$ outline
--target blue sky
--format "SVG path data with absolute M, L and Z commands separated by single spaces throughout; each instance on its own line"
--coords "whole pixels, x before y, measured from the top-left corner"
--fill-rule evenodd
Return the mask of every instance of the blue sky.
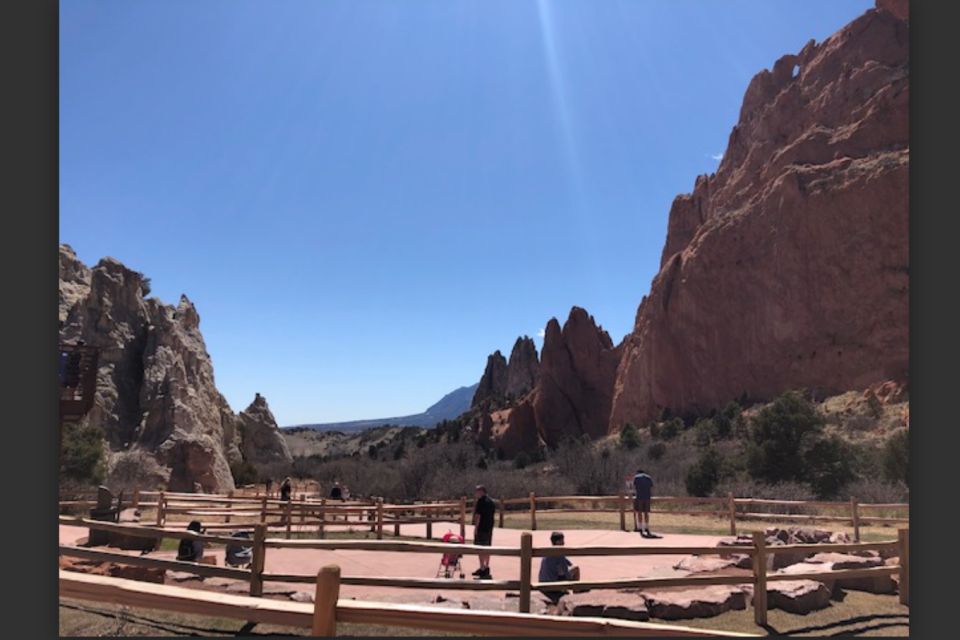
M 564 320 L 573 304 L 584 307 L 619 341 L 632 327 L 638 304 L 657 271 L 671 199 L 692 189 L 696 175 L 715 171 L 751 76 L 812 38 L 822 40 L 873 5 L 868 1 L 704 0 L 406 0 L 62 0 L 60 14 L 60 236 L 88 265 L 109 254 L 151 277 L 154 295 L 174 304 L 184 292 L 196 303 L 218 386 L 236 411 L 264 393 L 281 425 L 418 413 L 451 389 L 478 381 L 490 351 L 508 351 L 521 333 L 536 337 L 551 316 Z

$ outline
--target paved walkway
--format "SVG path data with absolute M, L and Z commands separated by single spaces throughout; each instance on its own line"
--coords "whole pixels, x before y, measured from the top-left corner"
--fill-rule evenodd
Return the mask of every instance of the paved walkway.
M 268 549 L 264 569 L 269 573 L 304 574 L 315 575 L 323 565 L 339 564 L 342 575 L 435 578 L 441 555 L 381 551 Z M 405 589 L 385 587 L 342 585 L 341 597 L 398 602 L 431 602 L 439 595 L 456 603 L 468 599 L 475 608 L 502 608 L 515 611 L 516 601 L 510 597 L 504 601 L 503 592 L 488 592 L 434 589 Z M 575 557 L 571 560 L 580 567 L 583 580 L 641 577 L 662 577 L 687 574 L 672 568 L 684 555 Z M 564 531 L 567 546 L 624 546 L 647 545 L 652 547 L 715 546 L 720 536 L 678 534 L 663 534 L 662 539 L 645 539 L 638 534 L 611 530 L 592 530 L 573 529 Z M 493 556 L 490 561 L 493 578 L 500 580 L 519 580 L 519 558 Z M 522 530 L 495 528 L 492 543 L 498 546 L 519 546 Z M 74 545 L 79 538 L 86 537 L 87 529 L 60 525 L 60 542 Z M 402 525 L 402 536 L 426 537 L 426 528 L 424 524 Z M 532 531 L 534 547 L 550 546 L 550 530 Z M 458 532 L 459 524 L 452 523 L 433 523 L 433 534 L 437 540 L 448 530 Z M 468 575 L 479 566 L 477 556 L 463 556 L 463 568 Z M 224 566 L 224 550 L 220 548 L 212 551 L 217 557 L 217 565 Z M 309 584 L 290 584 L 292 590 L 313 591 Z M 175 557 L 175 552 L 156 552 L 156 557 Z M 534 558 L 533 579 L 539 570 L 540 559 Z M 473 527 L 468 525 L 466 531 L 468 543 L 472 540 Z M 393 539 L 391 526 L 384 536 L 386 540 Z M 271 537 L 282 537 L 281 533 L 273 533 Z M 497 607 L 493 601 L 503 603 Z

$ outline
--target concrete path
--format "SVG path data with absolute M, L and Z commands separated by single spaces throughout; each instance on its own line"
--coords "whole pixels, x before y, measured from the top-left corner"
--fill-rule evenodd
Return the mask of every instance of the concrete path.
M 435 578 L 440 558 L 439 554 L 344 550 L 268 549 L 265 561 L 265 572 L 315 575 L 324 564 L 339 564 L 342 575 Z M 405 589 L 385 587 L 342 585 L 341 597 L 395 602 L 430 603 L 439 595 L 454 604 L 466 600 L 475 608 L 501 608 L 516 610 L 515 598 L 504 598 L 504 593 L 437 589 Z M 585 580 L 639 577 L 662 577 L 687 574 L 672 568 L 684 555 L 670 555 L 649 556 L 612 556 L 571 558 L 573 562 L 581 567 L 581 577 Z M 722 536 L 675 534 L 663 534 L 662 539 L 645 539 L 637 533 L 608 530 L 564 530 L 567 546 L 623 546 L 646 545 L 653 547 L 715 546 Z M 515 557 L 495 557 L 491 559 L 492 576 L 499 580 L 518 580 L 520 576 L 519 559 Z M 519 546 L 522 530 L 494 528 L 493 544 L 499 546 Z M 73 545 L 76 540 L 87 535 L 87 529 L 60 525 L 60 542 Z M 452 523 L 433 523 L 433 535 L 438 541 L 447 530 L 459 532 L 459 524 Z M 426 538 L 426 527 L 422 524 L 402 526 L 401 535 Z M 532 531 L 534 547 L 549 546 L 550 530 Z M 479 566 L 477 556 L 463 556 L 463 568 L 468 577 Z M 289 584 L 291 590 L 313 592 L 312 586 L 307 584 Z M 220 548 L 210 551 L 217 556 L 217 565 L 224 566 L 224 550 Z M 535 580 L 539 569 L 540 559 L 534 559 L 533 574 Z M 171 551 L 152 554 L 158 557 L 174 557 L 175 553 Z M 467 542 L 472 542 L 473 526 L 466 527 Z M 392 527 L 383 535 L 386 540 L 393 539 Z M 270 537 L 283 537 L 280 532 L 272 533 Z M 281 583 L 267 583 L 277 587 Z

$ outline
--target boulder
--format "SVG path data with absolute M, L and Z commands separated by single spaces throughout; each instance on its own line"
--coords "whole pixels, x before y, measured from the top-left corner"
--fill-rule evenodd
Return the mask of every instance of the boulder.
M 315 598 L 314 592 L 304 591 L 295 591 L 288 596 L 292 601 L 306 603 L 313 603 Z
M 694 573 L 711 572 L 736 566 L 739 560 L 731 557 L 726 558 L 714 556 L 700 556 L 692 555 L 684 558 L 674 565 L 673 569 Z M 742 556 L 747 557 L 749 561 L 749 556 Z
M 770 582 L 767 586 L 767 602 L 770 609 L 776 608 L 793 613 L 804 614 L 830 606 L 831 590 L 823 583 L 810 580 L 784 580 Z
M 795 564 L 780 570 L 776 573 L 794 575 L 838 571 L 848 569 L 862 569 L 883 566 L 884 562 L 879 556 L 867 557 L 837 553 L 820 553 L 812 556 L 803 562 Z M 896 585 L 893 579 L 889 576 L 859 577 L 845 577 L 839 576 L 835 578 L 818 578 L 822 582 L 836 594 L 838 589 L 846 589 L 885 594 L 895 592 Z
M 667 620 L 673 620 L 712 617 L 731 610 L 742 610 L 746 608 L 747 597 L 752 590 L 739 586 L 708 586 L 704 587 L 650 590 L 641 591 L 644 598 L 651 617 Z
M 204 578 L 196 574 L 190 572 L 174 571 L 168 571 L 167 574 L 170 579 L 176 582 L 199 581 L 203 581 Z
M 159 568 L 133 566 L 112 562 L 93 561 L 62 556 L 59 559 L 59 567 L 64 570 L 129 579 L 134 580 L 163 584 L 167 570 Z
M 557 605 L 557 614 L 567 616 L 583 616 L 602 617 L 641 621 L 647 621 L 650 616 L 644 597 L 636 593 L 630 593 L 608 590 L 597 590 L 588 592 L 569 594 L 561 597 Z

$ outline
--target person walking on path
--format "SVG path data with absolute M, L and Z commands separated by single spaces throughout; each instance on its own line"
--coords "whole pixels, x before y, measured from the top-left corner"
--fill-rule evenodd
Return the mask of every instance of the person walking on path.
M 547 556 L 542 559 L 538 576 L 539 582 L 580 581 L 580 568 L 576 566 L 565 556 Z M 566 594 L 567 590 L 552 590 L 544 589 L 540 591 L 555 604 Z M 552 546 L 564 546 L 564 533 L 556 531 L 551 534 L 550 538 Z
M 641 469 L 638 469 L 636 474 L 633 478 L 634 498 L 635 531 L 639 531 L 643 537 L 653 537 L 649 529 L 650 513 L 650 508 L 652 495 L 653 479 Z
M 487 494 L 486 488 L 482 485 L 477 485 L 475 489 L 476 504 L 473 517 L 474 533 L 474 545 L 492 546 L 492 534 L 494 525 L 495 503 Z M 480 568 L 472 574 L 478 579 L 492 579 L 489 566 L 490 554 L 479 554 Z

